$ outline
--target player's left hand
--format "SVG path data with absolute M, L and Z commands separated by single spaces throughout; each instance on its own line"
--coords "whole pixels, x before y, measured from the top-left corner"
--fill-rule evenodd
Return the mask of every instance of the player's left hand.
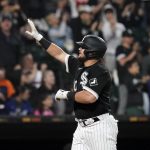
M 69 91 L 64 91 L 66 90 L 59 89 L 56 94 L 55 96 L 55 100 L 61 101 L 59 100 L 65 100 L 66 99 L 67 101 L 67 98 L 68 100 L 67 95 Z
M 31 29 L 31 31 L 26 31 L 25 33 L 27 34 L 38 41 L 40 41 L 43 37 L 37 30 L 32 20 L 28 19 L 28 23 Z

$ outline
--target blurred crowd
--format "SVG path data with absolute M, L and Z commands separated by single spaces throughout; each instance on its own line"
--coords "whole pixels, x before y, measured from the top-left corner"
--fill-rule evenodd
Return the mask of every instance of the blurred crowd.
M 149 15 L 150 2 L 142 0 L 0 0 L 0 115 L 23 116 L 29 115 L 44 116 L 64 115 L 65 114 L 73 115 L 73 102 L 63 101 L 58 102 L 53 99 L 57 90 L 61 88 L 68 90 L 72 88 L 72 78 L 65 71 L 65 67 L 50 56 L 43 50 L 41 46 L 35 43 L 35 41 L 26 35 L 25 31 L 30 29 L 27 23 L 27 18 L 31 18 L 40 32 L 48 39 L 60 46 L 66 52 L 75 56 L 78 54 L 78 48 L 74 41 L 80 41 L 86 34 L 93 34 L 104 38 L 107 43 L 107 52 L 104 58 L 106 65 L 110 71 L 112 76 L 112 95 L 111 99 L 112 107 L 112 113 L 119 115 L 150 115 L 150 27 L 148 26 L 150 22 L 150 13 Z

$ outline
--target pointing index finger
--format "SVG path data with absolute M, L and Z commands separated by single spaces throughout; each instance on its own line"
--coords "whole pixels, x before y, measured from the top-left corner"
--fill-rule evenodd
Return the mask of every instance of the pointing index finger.
M 28 22 L 32 30 L 36 30 L 35 26 L 33 22 L 33 20 L 32 22 L 29 18 L 28 21 Z

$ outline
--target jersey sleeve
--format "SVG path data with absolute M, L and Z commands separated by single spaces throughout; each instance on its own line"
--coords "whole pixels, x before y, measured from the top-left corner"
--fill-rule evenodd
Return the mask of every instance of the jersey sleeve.
M 65 59 L 66 72 L 72 74 L 73 76 L 76 72 L 79 66 L 79 62 L 78 59 L 75 58 L 75 57 L 68 55 L 67 55 Z
M 95 99 L 98 99 L 101 92 L 105 85 L 109 82 L 111 82 L 111 78 L 109 73 L 110 72 L 106 71 L 102 73 L 98 73 L 94 72 L 89 73 L 88 77 L 88 81 L 86 85 L 83 86 L 83 89 L 86 90 L 92 94 L 97 98 Z

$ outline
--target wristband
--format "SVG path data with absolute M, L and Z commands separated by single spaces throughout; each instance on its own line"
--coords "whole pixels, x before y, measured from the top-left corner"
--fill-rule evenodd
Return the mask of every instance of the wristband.
M 75 92 L 73 92 L 69 91 L 67 94 L 67 96 L 68 100 L 72 100 L 75 101 Z
M 49 41 L 44 38 L 42 38 L 39 42 L 43 48 L 45 48 L 47 50 L 51 44 L 52 42 Z

